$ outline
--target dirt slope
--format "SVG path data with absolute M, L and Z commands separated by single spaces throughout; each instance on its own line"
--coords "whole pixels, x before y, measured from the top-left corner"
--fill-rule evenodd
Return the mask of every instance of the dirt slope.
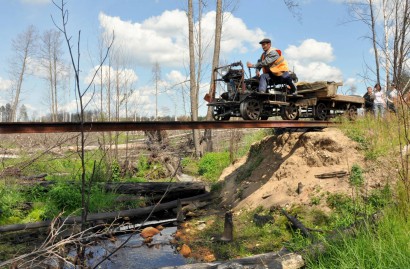
M 276 136 L 271 136 L 253 145 L 248 155 L 239 160 L 230 167 L 225 169 L 220 179 L 226 181 L 221 193 L 222 205 L 235 211 L 243 209 L 253 209 L 259 206 L 267 208 L 274 206 L 283 206 L 295 204 L 311 204 L 314 200 L 322 209 L 326 209 L 324 196 L 328 193 L 342 192 L 350 194 L 352 190 L 348 183 L 348 177 L 320 179 L 314 176 L 320 174 L 341 171 L 349 172 L 353 164 L 357 164 L 364 168 L 364 157 L 357 149 L 358 145 L 343 134 L 340 130 L 333 128 L 328 128 L 318 132 L 302 132 L 286 133 Z M 301 192 L 297 189 L 301 185 Z

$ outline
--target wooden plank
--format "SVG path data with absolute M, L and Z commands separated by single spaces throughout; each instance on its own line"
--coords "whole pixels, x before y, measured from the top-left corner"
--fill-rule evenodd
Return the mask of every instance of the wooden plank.
M 364 98 L 363 98 L 359 96 L 338 95 L 334 96 L 336 97 L 331 98 L 332 101 L 343 102 L 353 103 L 364 104 Z
M 289 102 L 277 101 L 265 101 L 268 103 L 274 105 L 287 105 L 285 106 L 289 105 Z

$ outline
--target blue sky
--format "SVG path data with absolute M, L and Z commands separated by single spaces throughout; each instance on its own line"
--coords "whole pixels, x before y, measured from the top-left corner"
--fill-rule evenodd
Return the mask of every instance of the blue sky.
M 258 41 L 265 37 L 271 38 L 273 46 L 282 50 L 291 67 L 302 81 L 328 80 L 345 82 L 341 92 L 347 92 L 351 89 L 355 89 L 355 94 L 364 94 L 367 84 L 361 79 L 366 64 L 374 65 L 370 40 L 362 38 L 370 33 L 362 23 L 352 22 L 343 1 L 331 0 L 299 0 L 298 19 L 288 10 L 282 0 L 237 1 L 235 9 L 227 10 L 223 32 L 221 62 L 226 63 L 240 60 L 255 62 L 260 55 L 261 51 Z M 182 105 L 183 92 L 182 85 L 173 86 L 187 79 L 187 20 L 185 14 L 187 0 L 66 0 L 69 13 L 68 30 L 76 44 L 78 33 L 81 29 L 82 81 L 86 85 L 98 55 L 98 39 L 100 35 L 115 32 L 116 40 L 122 56 L 128 63 L 121 67 L 130 79 L 134 90 L 133 99 L 135 103 L 134 113 L 141 115 L 153 115 L 155 108 L 154 88 L 152 81 L 152 67 L 157 60 L 161 67 L 162 86 L 158 107 L 160 115 L 171 114 L 183 115 L 189 110 Z M 55 29 L 51 17 L 60 20 L 58 11 L 50 0 L 0 0 L 2 39 L 0 43 L 0 105 L 4 105 L 10 98 L 6 90 L 9 86 L 9 61 L 13 54 L 11 46 L 12 40 L 27 29 L 28 25 L 34 25 L 40 33 L 50 29 Z M 42 115 L 48 113 L 46 84 L 33 73 L 24 83 L 21 103 L 26 105 L 31 113 Z M 213 0 L 209 3 L 203 14 L 204 39 L 211 43 L 215 16 Z M 205 114 L 206 105 L 202 101 L 202 97 L 208 90 L 210 75 L 208 64 L 204 68 L 200 97 L 201 103 L 200 114 Z M 64 94 L 60 107 L 73 112 L 76 108 L 72 86 Z M 212 50 L 207 50 L 205 62 L 210 62 Z M 66 58 L 67 51 L 64 45 Z

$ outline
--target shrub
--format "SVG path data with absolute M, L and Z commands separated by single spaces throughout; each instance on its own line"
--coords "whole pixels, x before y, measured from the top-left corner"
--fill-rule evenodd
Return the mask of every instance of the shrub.
M 360 166 L 356 164 L 354 164 L 351 169 L 351 174 L 350 172 L 349 180 L 350 184 L 356 187 L 359 187 L 363 185 L 364 181 L 363 172 Z
M 225 167 L 227 167 L 230 163 L 230 159 L 229 152 L 209 152 L 204 155 L 199 162 L 198 167 L 198 171 L 201 176 L 202 176 L 206 179 L 212 182 L 216 182 Z
M 17 188 L 18 187 L 0 185 L 0 224 L 9 224 L 20 220 L 22 213 L 20 209 L 19 210 L 19 205 L 24 202 L 24 198 Z
M 115 182 L 115 181 L 119 181 L 121 177 L 120 172 L 121 174 L 121 170 L 119 165 L 118 162 L 114 161 L 111 166 L 111 171 L 112 175 L 111 176 L 111 180 Z
M 50 202 L 54 204 L 58 210 L 63 211 L 63 210 L 70 213 L 79 208 L 81 208 L 81 194 L 80 187 L 76 185 L 72 185 L 60 183 L 55 186 L 49 191 L 48 195 Z
M 386 184 L 383 189 L 377 189 L 372 192 L 369 196 L 368 199 L 368 203 L 375 208 L 382 208 L 388 204 L 391 200 L 392 196 L 392 192 L 389 185 L 387 184 Z

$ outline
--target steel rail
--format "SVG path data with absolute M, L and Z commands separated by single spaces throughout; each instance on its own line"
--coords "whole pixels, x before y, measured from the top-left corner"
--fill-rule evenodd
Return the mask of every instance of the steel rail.
M 117 131 L 134 131 L 157 130 L 179 130 L 202 129 L 225 129 L 248 128 L 321 128 L 334 126 L 335 122 L 321 121 L 290 121 L 281 120 L 277 121 L 200 121 L 196 122 L 182 121 L 167 121 L 135 122 L 131 121 L 119 122 L 85 122 L 82 124 L 78 122 L 61 122 L 57 123 L 49 122 L 40 122 L 33 123 L 29 122 L 7 123 L 0 123 L 0 134 L 23 133 L 48 133 L 71 132 L 94 132 Z

